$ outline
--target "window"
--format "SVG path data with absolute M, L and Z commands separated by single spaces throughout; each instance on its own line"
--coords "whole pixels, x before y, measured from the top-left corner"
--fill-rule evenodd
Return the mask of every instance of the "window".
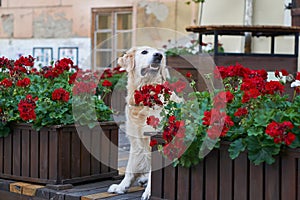
M 93 55 L 92 57 L 93 69 L 103 68 L 108 67 L 113 67 L 117 64 L 114 61 L 126 50 L 132 46 L 132 31 L 133 27 L 132 18 L 132 8 L 117 8 L 113 9 L 93 9 L 93 13 L 92 42 Z

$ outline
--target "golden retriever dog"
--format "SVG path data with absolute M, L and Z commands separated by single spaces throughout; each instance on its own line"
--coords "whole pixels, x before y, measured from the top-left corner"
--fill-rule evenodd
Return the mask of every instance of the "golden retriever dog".
M 114 184 L 109 187 L 108 192 L 121 194 L 125 193 L 134 182 L 139 178 L 139 183 L 143 184 L 148 181 L 146 188 L 141 199 L 144 200 L 149 199 L 151 194 L 151 156 L 150 137 L 144 136 L 144 132 L 153 131 L 155 130 L 146 124 L 146 120 L 150 115 L 159 116 L 161 109 L 159 106 L 152 108 L 145 106 L 139 106 L 135 105 L 134 96 L 134 92 L 144 85 L 153 84 L 161 84 L 166 81 L 168 74 L 166 67 L 166 61 L 164 53 L 154 48 L 145 46 L 141 47 L 132 48 L 126 52 L 123 56 L 118 59 L 118 63 L 121 67 L 125 68 L 128 73 L 128 79 L 126 105 L 125 111 L 126 115 L 126 133 L 130 143 L 130 149 L 129 158 L 124 178 L 120 184 Z

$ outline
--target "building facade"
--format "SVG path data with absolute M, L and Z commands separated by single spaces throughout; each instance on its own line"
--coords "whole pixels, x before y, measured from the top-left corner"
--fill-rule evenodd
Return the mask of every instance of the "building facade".
M 15 59 L 22 55 L 32 55 L 37 58 L 37 63 L 43 65 L 49 65 L 51 60 L 56 60 L 63 57 L 71 57 L 81 68 L 91 68 L 108 67 L 119 55 L 132 46 L 139 45 L 148 45 L 159 47 L 178 41 L 187 36 L 197 38 L 184 30 L 187 26 L 199 24 L 200 11 L 202 10 L 201 25 L 216 24 L 245 24 L 245 0 L 227 0 L 223 1 L 215 0 L 206 0 L 201 10 L 201 5 L 192 3 L 187 5 L 185 0 L 87 0 L 83 1 L 77 0 L 29 0 L 25 1 L 15 0 L 0 0 L 0 55 Z M 270 0 L 253 0 L 253 9 L 252 24 L 257 25 L 290 25 L 290 11 L 284 8 L 291 0 L 278 1 Z M 221 38 L 221 42 L 226 50 L 236 52 L 243 50 L 243 38 Z M 265 41 L 260 38 L 255 38 L 252 43 L 252 50 L 259 52 L 264 51 L 269 41 Z M 292 40 L 288 38 L 281 38 L 276 47 L 281 51 L 291 51 Z M 211 38 L 207 37 L 205 42 L 211 42 Z

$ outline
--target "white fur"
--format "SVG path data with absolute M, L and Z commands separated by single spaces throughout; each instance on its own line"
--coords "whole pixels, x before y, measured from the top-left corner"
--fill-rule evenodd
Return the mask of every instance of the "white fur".
M 168 74 L 166 67 L 166 63 L 164 54 L 158 50 L 150 47 L 143 47 L 132 48 L 125 53 L 125 55 L 119 58 L 118 62 L 121 67 L 125 68 L 128 73 L 128 83 L 127 87 L 128 95 L 126 99 L 127 104 L 126 107 L 126 133 L 129 139 L 130 145 L 130 151 L 129 158 L 124 178 L 120 184 L 114 184 L 109 187 L 108 192 L 121 194 L 125 193 L 128 189 L 135 181 L 138 177 L 148 177 L 148 183 L 142 197 L 143 200 L 149 199 L 151 194 L 151 149 L 149 145 L 150 141 L 150 137 L 144 136 L 144 132 L 150 131 L 154 131 L 151 127 L 146 124 L 147 117 L 151 115 L 158 117 L 161 109 L 160 107 L 156 106 L 152 108 L 141 106 L 136 106 L 134 100 L 134 91 L 147 84 L 161 84 L 165 81 Z M 156 66 L 152 67 L 153 61 L 153 57 L 157 52 L 163 55 L 160 65 L 158 68 Z M 142 178 L 140 182 L 145 182 Z

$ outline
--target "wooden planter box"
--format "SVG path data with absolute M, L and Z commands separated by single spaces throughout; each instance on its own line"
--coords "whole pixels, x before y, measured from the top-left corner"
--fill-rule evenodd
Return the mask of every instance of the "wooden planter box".
M 112 177 L 118 175 L 117 166 L 118 152 L 114 145 L 118 146 L 118 126 L 113 122 L 100 123 L 102 131 L 98 128 L 90 129 L 85 128 L 83 132 L 78 133 L 83 134 L 90 139 L 90 145 L 95 145 L 99 146 L 99 157 L 107 162 L 110 167 L 97 160 L 85 147 L 81 141 L 76 129 L 75 125 L 59 126 L 52 126 L 48 128 L 43 128 L 39 131 L 35 131 L 30 124 L 14 124 L 12 127 L 12 133 L 8 136 L 4 138 L 0 138 L 0 178 L 47 184 L 70 184 Z M 112 142 L 110 143 L 103 141 L 107 137 Z
M 220 149 L 212 150 L 199 165 L 189 168 L 177 167 L 169 166 L 152 172 L 152 195 L 151 199 L 155 200 L 159 199 L 180 200 L 245 200 L 294 200 L 300 198 L 300 150 L 288 150 L 277 157 L 276 161 L 273 165 L 263 164 L 256 166 L 248 161 L 247 153 L 243 153 L 236 159 L 231 161 L 227 150 L 229 145 L 222 144 Z M 152 164 L 157 166 L 157 162 L 163 163 L 165 159 L 156 157 L 152 160 Z

